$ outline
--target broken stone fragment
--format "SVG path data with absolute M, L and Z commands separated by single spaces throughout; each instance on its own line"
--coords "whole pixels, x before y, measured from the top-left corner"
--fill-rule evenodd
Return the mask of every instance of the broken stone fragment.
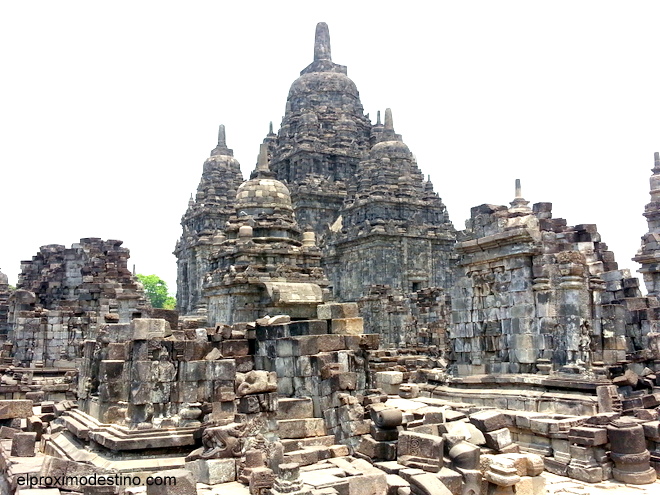
M 484 436 L 486 441 L 486 445 L 491 448 L 500 451 L 504 448 L 512 444 L 511 434 L 508 428 L 503 428 L 488 432 L 484 432 Z
M 266 325 L 270 326 L 283 324 L 288 323 L 291 321 L 291 317 L 288 315 L 275 315 L 275 316 L 268 318 Z
M 481 452 L 479 448 L 475 445 L 465 441 L 457 442 L 450 450 L 449 448 L 448 456 L 453 462 L 455 466 L 464 469 L 479 469 L 480 463 L 480 456 Z
M 211 361 L 222 359 L 223 356 L 218 348 L 213 348 L 204 358 L 204 360 Z
M 277 391 L 277 375 L 275 372 L 271 372 L 259 370 L 254 370 L 244 374 L 240 373 L 236 373 L 236 381 L 237 385 L 236 390 L 236 394 L 240 397 L 250 394 L 256 394 L 260 393 L 273 392 Z
M 485 410 L 470 415 L 470 422 L 483 432 L 498 430 L 506 426 L 506 419 L 501 412 L 493 410 Z

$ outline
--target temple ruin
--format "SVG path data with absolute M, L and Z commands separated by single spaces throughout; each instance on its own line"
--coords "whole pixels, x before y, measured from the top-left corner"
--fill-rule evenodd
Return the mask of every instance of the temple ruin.
M 649 224 L 637 257 L 647 294 L 628 269 L 621 269 L 593 223 L 573 224 L 553 216 L 551 202 L 527 202 L 517 180 L 511 205 L 478 204 L 461 231 L 452 225 L 444 203 L 395 128 L 390 108 L 372 124 L 346 67 L 332 62 L 328 25 L 317 24 L 312 61 L 292 84 L 279 130 L 271 128 L 259 148 L 257 163 L 246 181 L 228 143 L 232 128 L 219 127 L 218 143 L 204 163 L 198 188 L 181 219 L 182 233 L 174 248 L 177 273 L 177 311 L 153 308 L 127 264 L 129 252 L 120 241 L 86 237 L 71 246 L 47 245 L 22 265 L 16 288 L 9 288 L 7 276 L 0 272 L 0 492 L 30 495 L 84 494 L 417 495 L 475 495 L 508 494 L 583 493 L 634 485 L 643 493 L 656 493 L 660 468 L 660 194 L 660 155 L 656 153 L 650 184 L 651 201 L 643 212 Z

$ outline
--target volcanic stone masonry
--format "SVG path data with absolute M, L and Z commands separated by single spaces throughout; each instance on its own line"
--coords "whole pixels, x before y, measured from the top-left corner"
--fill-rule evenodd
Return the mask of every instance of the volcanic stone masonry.
M 219 240 L 215 236 L 224 229 L 226 223 L 234 212 L 233 204 L 237 189 L 243 181 L 239 163 L 233 156 L 233 151 L 226 146 L 225 128 L 222 124 L 219 129 L 218 145 L 211 151 L 211 156 L 204 162 L 202 175 L 195 198 L 191 197 L 188 208 L 181 221 L 183 233 L 176 245 L 174 253 L 177 258 L 177 310 L 182 314 L 188 314 L 205 309 L 205 300 L 201 294 L 204 277 L 210 268 L 210 257 Z
M 23 262 L 16 290 L 10 297 L 9 325 L 8 340 L 14 344 L 12 363 L 29 367 L 54 367 L 75 368 L 80 362 L 82 341 L 95 338 L 102 325 L 113 322 L 125 323 L 151 309 L 144 294 L 127 268 L 128 250 L 121 247 L 122 241 L 112 240 L 106 241 L 96 238 L 85 238 L 68 249 L 61 245 L 50 245 L 41 247 L 39 253 L 30 260 Z
M 8 301 L 10 293 L 9 290 L 8 278 L 6 274 L 5 274 L 0 271 L 0 339 L 5 340 L 7 336 L 8 330 L 8 312 L 9 308 Z
M 382 316 L 376 321 L 367 320 L 367 331 L 379 333 L 385 344 L 415 346 L 418 342 L 403 335 L 428 328 L 414 316 L 416 309 L 410 295 L 424 289 L 449 289 L 453 281 L 455 231 L 444 205 L 429 180 L 425 181 L 410 150 L 394 130 L 391 109 L 386 109 L 384 125 L 379 119 L 373 126 L 364 112 L 355 84 L 348 77 L 346 67 L 332 63 L 328 27 L 323 23 L 318 23 L 314 46 L 314 60 L 291 86 L 282 123 L 278 133 L 273 132 L 272 125 L 262 145 L 261 169 L 257 168 L 250 176 L 280 180 L 287 189 L 298 225 L 309 239 L 314 235 L 323 256 L 321 262 L 329 281 L 326 285 L 338 301 L 358 301 L 363 318 L 377 305 Z M 216 264 L 218 246 L 237 224 L 229 221 L 231 195 L 240 182 L 238 165 L 224 143 L 224 127 L 221 127 L 221 142 L 205 165 L 196 200 L 191 202 L 182 222 L 184 232 L 174 251 L 178 260 L 177 305 L 184 316 L 203 313 L 210 301 L 199 284 Z M 398 310 L 384 299 L 374 304 L 374 287 L 383 287 L 407 301 Z M 236 214 L 247 213 L 243 207 Z
M 475 495 L 504 494 L 587 493 L 636 486 L 637 493 L 657 493 L 660 468 L 660 269 L 657 263 L 660 202 L 660 158 L 656 152 L 646 217 L 650 226 L 637 257 L 649 293 L 643 297 L 637 280 L 617 263 L 593 224 L 570 225 L 553 215 L 551 203 L 528 204 L 518 182 L 510 207 L 486 204 L 474 207 L 463 231 L 454 230 L 444 205 L 394 128 L 391 109 L 372 126 L 345 67 L 331 62 L 328 27 L 317 25 L 313 60 L 291 87 L 279 133 L 270 126 L 249 181 L 244 181 L 220 126 L 218 144 L 204 164 L 200 185 L 181 221 L 183 232 L 177 244 L 177 312 L 152 308 L 127 265 L 129 253 L 120 241 L 86 237 L 69 248 L 49 244 L 22 265 L 16 290 L 10 290 L 7 276 L 0 274 L 0 493 L 43 495 L 94 493 L 165 495 L 222 494 L 359 495 Z M 131 481 L 123 486 L 86 486 L 90 477 Z M 174 476 L 177 485 L 148 485 L 149 476 Z M 41 481 L 26 487 L 27 474 L 42 476 Z
M 255 177 L 239 186 L 236 196 L 235 213 L 228 220 L 224 232 L 216 235 L 216 250 L 210 260 L 210 269 L 204 279 L 203 294 L 208 302 L 207 317 L 210 325 L 252 321 L 269 313 L 285 313 L 297 318 L 313 318 L 316 314 L 316 306 L 328 298 L 327 281 L 320 265 L 321 253 L 315 242 L 315 232 L 301 232 L 294 215 L 289 191 L 283 183 L 272 178 L 272 174 L 267 168 L 267 148 L 262 144 Z

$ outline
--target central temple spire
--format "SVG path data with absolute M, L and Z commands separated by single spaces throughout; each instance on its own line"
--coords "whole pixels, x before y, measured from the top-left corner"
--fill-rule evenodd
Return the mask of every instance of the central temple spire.
M 319 22 L 316 27 L 314 49 L 314 61 L 327 60 L 331 61 L 331 52 L 330 37 L 328 25 L 324 22 Z

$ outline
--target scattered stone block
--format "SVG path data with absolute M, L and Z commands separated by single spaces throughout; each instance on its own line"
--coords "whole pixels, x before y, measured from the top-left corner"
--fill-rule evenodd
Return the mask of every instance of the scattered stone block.
M 453 495 L 461 494 L 461 489 L 463 485 L 463 479 L 462 475 L 458 472 L 452 469 L 448 469 L 447 467 L 442 467 L 437 474 L 437 478 L 442 482 Z
M 377 388 L 382 389 L 384 393 L 392 395 L 398 394 L 400 384 L 403 383 L 403 373 L 398 371 L 385 371 L 381 372 L 377 372 L 375 375 Z
M 350 453 L 349 449 L 347 445 L 333 445 L 328 448 L 332 457 L 344 457 L 349 455 Z
M 443 439 L 440 437 L 405 431 L 400 433 L 399 440 L 397 448 L 398 452 L 398 462 L 403 465 L 410 467 L 419 468 L 429 472 L 437 472 L 442 468 L 444 451 L 443 450 Z
M 484 432 L 485 441 L 487 446 L 493 449 L 500 451 L 504 448 L 512 444 L 511 434 L 508 428 L 501 428 L 496 430 Z
M 469 419 L 472 424 L 482 432 L 489 432 L 502 429 L 508 425 L 505 417 L 501 412 L 490 410 L 485 410 L 470 415 Z
M 437 476 L 429 473 L 414 475 L 409 480 L 411 491 L 414 495 L 452 495 L 452 493 L 440 480 Z
M 12 442 L 11 455 L 18 457 L 35 457 L 35 446 L 37 438 L 37 433 L 33 432 L 21 432 L 14 435 Z
M 365 473 L 364 475 L 358 476 L 351 476 L 347 478 L 348 482 L 348 495 L 381 495 L 387 493 L 387 479 L 385 473 Z
M 33 404 L 32 400 L 0 400 L 0 420 L 4 419 L 27 418 L 33 415 Z
M 204 360 L 209 361 L 214 361 L 220 359 L 223 357 L 220 350 L 217 348 L 213 348 L 204 358 Z
M 14 437 L 17 433 L 21 433 L 22 430 L 9 427 L 5 426 L 1 426 L 0 429 L 0 438 L 5 439 L 10 439 Z
M 542 476 L 522 476 L 519 482 L 515 486 L 515 491 L 516 495 L 544 495 L 547 493 L 546 484 L 546 479 Z
M 163 484 L 155 484 L 147 485 L 146 495 L 197 495 L 196 485 L 191 472 L 185 469 L 174 469 L 156 472 L 151 477 L 161 480 Z
M 357 449 L 358 452 L 365 455 L 374 461 L 381 460 L 387 460 L 391 461 L 397 459 L 397 442 L 391 442 L 377 441 L 370 435 L 363 435 Z

